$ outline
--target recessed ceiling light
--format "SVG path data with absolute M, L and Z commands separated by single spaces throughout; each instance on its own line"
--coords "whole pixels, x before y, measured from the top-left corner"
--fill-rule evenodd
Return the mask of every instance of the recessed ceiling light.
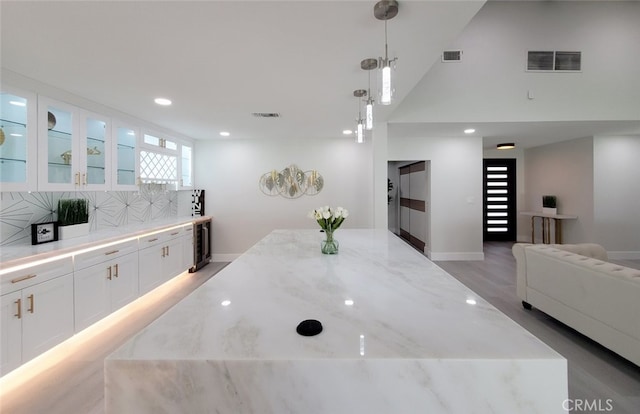
M 156 98 L 154 101 L 156 104 L 164 106 L 168 106 L 172 104 L 172 101 L 166 98 Z
M 475 299 L 470 299 L 472 298 L 466 300 L 466 302 L 467 304 L 474 305 L 477 303 Z
M 10 104 L 17 106 L 25 107 L 26 106 L 26 102 L 18 101 L 9 101 Z
M 230 136 L 230 133 L 226 131 L 222 131 L 218 134 L 221 136 L 227 137 Z
M 471 128 L 467 129 L 465 129 L 464 132 L 466 134 L 471 134 L 475 132 L 475 129 Z
M 350 135 L 354 132 L 352 130 L 346 129 L 344 131 L 343 129 L 343 134 L 346 135 Z

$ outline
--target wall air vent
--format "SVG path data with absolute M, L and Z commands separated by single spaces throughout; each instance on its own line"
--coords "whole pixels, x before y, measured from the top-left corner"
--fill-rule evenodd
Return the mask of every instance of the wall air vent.
M 259 118 L 276 118 L 280 117 L 280 114 L 279 113 L 271 112 L 255 112 L 251 114 L 254 115 L 252 116 Z
M 527 62 L 527 71 L 541 71 L 564 72 L 577 72 L 581 71 L 581 52 L 577 51 L 528 51 Z
M 461 61 L 462 51 L 460 50 L 450 50 L 446 51 L 443 51 L 442 56 L 442 62 L 459 62 Z

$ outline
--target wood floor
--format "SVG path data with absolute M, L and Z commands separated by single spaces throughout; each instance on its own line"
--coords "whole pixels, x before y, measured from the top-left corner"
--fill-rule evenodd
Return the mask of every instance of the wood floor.
M 485 244 L 485 261 L 440 261 L 436 263 L 449 273 L 566 358 L 568 362 L 569 376 L 569 397 L 574 400 L 587 400 L 591 409 L 577 412 L 598 412 L 598 403 L 601 411 L 617 414 L 640 414 L 640 368 L 603 347 L 572 329 L 535 309 L 531 311 L 524 310 L 516 295 L 515 260 L 511 252 L 512 242 L 491 242 Z M 640 260 L 614 261 L 626 266 L 640 269 Z
M 12 376 L 12 372 L 0 380 L 0 414 L 103 414 L 104 380 L 103 360 L 109 354 L 224 267 L 227 263 L 213 263 L 194 274 L 186 274 L 178 277 L 171 289 L 160 289 L 151 300 L 133 304 L 107 323 L 100 323 L 90 335 L 78 338 L 59 352 L 72 353 L 58 362 L 41 361 L 29 367 L 30 372 L 42 371 L 31 376 Z M 569 370 L 569 398 L 599 402 L 602 412 L 617 414 L 636 414 L 640 412 L 640 368 L 632 364 L 537 310 L 525 311 L 515 294 L 515 262 L 511 253 L 511 243 L 486 243 L 485 248 L 485 260 L 465 262 L 436 262 L 444 269 L 515 321 L 567 358 Z M 627 261 L 621 264 L 640 268 L 640 261 Z M 592 410 L 573 410 L 573 412 L 599 412 Z

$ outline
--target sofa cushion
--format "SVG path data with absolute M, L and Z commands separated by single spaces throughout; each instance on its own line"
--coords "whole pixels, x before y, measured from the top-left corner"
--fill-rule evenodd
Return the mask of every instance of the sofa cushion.
M 550 246 L 540 245 L 532 245 L 524 248 L 526 257 L 526 286 L 556 300 L 571 308 L 640 340 L 640 271 L 592 258 L 576 254 Z

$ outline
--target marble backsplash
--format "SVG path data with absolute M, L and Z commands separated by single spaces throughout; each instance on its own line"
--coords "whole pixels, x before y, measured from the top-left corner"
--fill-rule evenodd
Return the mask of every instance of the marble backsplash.
M 48 222 L 57 220 L 57 207 L 59 199 L 76 198 L 85 198 L 89 200 L 90 208 L 89 220 L 91 231 L 107 228 L 125 226 L 129 224 L 148 222 L 178 215 L 180 209 L 190 214 L 191 191 L 171 191 L 155 192 L 149 191 L 131 192 L 123 191 L 99 192 L 78 192 L 0 192 L 0 246 L 31 244 L 31 223 Z M 179 199 L 184 199 L 185 208 L 179 209 L 178 204 Z

